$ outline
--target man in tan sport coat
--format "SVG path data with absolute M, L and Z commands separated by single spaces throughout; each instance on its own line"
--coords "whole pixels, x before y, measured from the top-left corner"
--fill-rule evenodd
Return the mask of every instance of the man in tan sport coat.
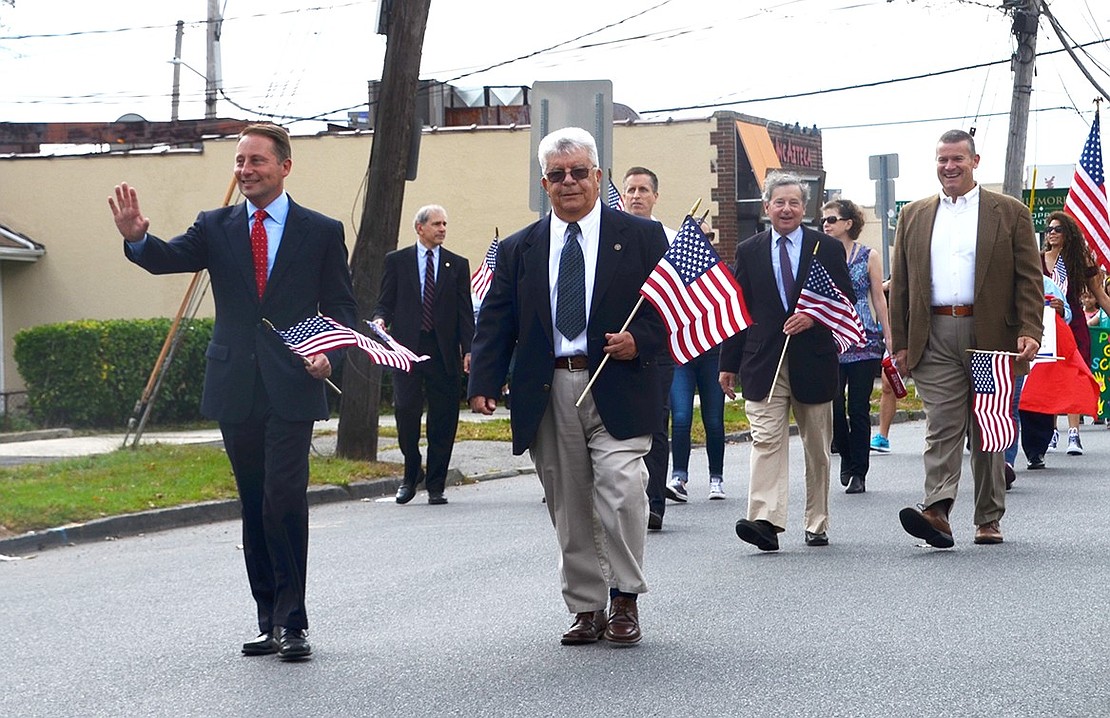
M 971 135 L 955 130 L 943 134 L 937 147 L 937 171 L 943 193 L 911 203 L 901 211 L 896 232 L 890 291 L 892 346 L 899 369 L 912 375 L 926 411 L 925 498 L 919 508 L 904 508 L 899 516 L 906 531 L 933 546 L 947 548 L 954 543 L 948 515 L 957 493 L 965 442 L 970 431 L 975 498 L 976 543 L 991 544 L 1003 541 L 998 523 L 1005 511 L 1004 453 L 980 451 L 979 431 L 972 417 L 972 392 L 969 348 L 1016 352 L 1015 373 L 1024 374 L 1037 351 L 1042 333 L 1043 293 L 1039 256 L 1029 211 L 1016 199 L 980 188 L 972 175 L 979 162 Z

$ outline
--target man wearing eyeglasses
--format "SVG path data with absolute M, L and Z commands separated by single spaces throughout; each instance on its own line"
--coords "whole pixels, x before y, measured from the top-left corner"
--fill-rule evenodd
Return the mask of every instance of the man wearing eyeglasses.
M 551 202 L 552 213 L 501 242 L 494 279 L 480 312 L 472 350 L 469 402 L 473 412 L 492 414 L 514 350 L 512 430 L 514 454 L 531 451 L 560 548 L 559 564 L 564 602 L 575 620 L 560 640 L 565 645 L 593 644 L 603 637 L 614 644 L 635 644 L 641 640 L 636 597 L 647 590 L 642 568 L 648 513 L 644 457 L 651 445 L 651 434 L 662 428 L 662 391 L 657 356 L 663 350 L 667 332 L 658 314 L 645 304 L 636 309 L 641 286 L 666 250 L 667 242 L 661 224 L 610 209 L 599 200 L 601 175 L 593 136 L 580 128 L 563 128 L 544 137 L 537 148 L 543 186 Z
M 842 244 L 833 238 L 802 225 L 809 199 L 809 187 L 795 173 L 775 172 L 764 180 L 764 208 L 772 227 L 738 244 L 734 272 L 752 314 L 752 325 L 722 344 L 719 381 L 725 395 L 734 400 L 738 378 L 751 428 L 750 488 L 747 515 L 735 524 L 737 537 L 763 551 L 779 550 L 778 534 L 786 530 L 789 465 L 789 417 L 792 412 L 804 447 L 806 493 L 804 542 L 808 546 L 828 546 L 828 499 L 832 421 L 831 403 L 837 392 L 839 373 L 837 348 L 830 330 L 806 314 L 793 311 L 813 265 L 819 262 L 842 293 L 854 304 L 855 300 Z
M 972 135 L 955 129 L 941 135 L 936 150 L 936 165 L 942 193 L 904 206 L 897 223 L 890 290 L 892 347 L 899 370 L 911 372 L 926 412 L 926 446 L 923 456 L 925 474 L 923 503 L 899 512 L 904 531 L 939 549 L 955 545 L 949 515 L 957 493 L 966 436 L 970 438 L 975 507 L 975 544 L 995 544 L 1003 541 L 999 523 L 1005 511 L 1005 464 L 1003 452 L 982 452 L 980 431 L 971 413 L 973 391 L 969 349 L 1016 352 L 1015 373 L 1026 374 L 1029 361 L 1036 355 L 1042 333 L 1043 297 L 1039 256 L 1029 211 L 1019 200 L 982 189 L 973 178 L 979 161 Z

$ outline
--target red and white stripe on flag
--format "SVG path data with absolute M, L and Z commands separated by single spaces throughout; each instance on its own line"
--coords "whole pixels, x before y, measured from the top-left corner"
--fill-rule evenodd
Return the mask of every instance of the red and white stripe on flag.
M 739 286 L 727 266 L 723 264 L 696 222 L 688 216 L 670 247 L 641 287 L 640 294 L 654 306 L 668 327 L 670 351 L 676 362 L 684 364 L 746 328 L 751 320 Z
M 1104 169 L 1101 147 L 1099 114 L 1096 109 L 1095 118 L 1083 149 L 1063 210 L 1076 219 L 1090 248 L 1095 254 L 1099 264 L 1104 268 L 1110 268 L 1110 215 L 1108 211 Z
M 495 237 L 492 241 L 482 261 L 471 277 L 471 291 L 479 301 L 483 300 L 488 291 L 494 275 L 499 240 Z
M 971 373 L 973 393 L 973 414 L 980 430 L 981 450 L 985 452 L 1003 451 L 1011 445 L 1017 436 L 1017 428 L 1011 410 L 1014 389 L 1013 376 L 1013 356 L 1000 352 L 974 351 L 971 358 Z

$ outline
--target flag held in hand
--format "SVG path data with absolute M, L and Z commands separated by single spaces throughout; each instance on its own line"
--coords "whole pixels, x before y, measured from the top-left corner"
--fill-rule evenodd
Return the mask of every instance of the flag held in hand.
M 1011 412 L 1014 387 L 1013 378 L 1013 356 L 1002 352 L 973 351 L 971 358 L 971 376 L 974 395 L 973 402 L 973 414 L 979 428 L 981 441 L 981 450 L 985 452 L 1005 451 L 1017 437 L 1017 428 Z
M 307 358 L 317 354 L 349 346 L 356 346 L 369 356 L 373 363 L 411 372 L 413 362 L 425 359 L 409 352 L 410 356 L 381 346 L 368 337 L 353 330 L 326 316 L 318 315 L 306 319 L 285 330 L 274 330 L 290 350 L 299 355 Z
M 668 327 L 671 354 L 678 363 L 684 364 L 746 328 L 751 321 L 741 290 L 729 268 L 723 263 L 694 219 L 687 216 L 674 241 L 641 288 L 640 294 L 655 307 Z
M 840 353 L 860 344 L 864 341 L 864 331 L 859 317 L 853 305 L 839 288 L 835 284 L 821 262 L 815 256 L 795 306 L 797 312 L 807 315 L 830 330 Z
M 480 303 L 487 294 L 494 275 L 496 264 L 499 241 L 496 237 L 492 241 L 483 260 L 471 276 L 471 291 Z

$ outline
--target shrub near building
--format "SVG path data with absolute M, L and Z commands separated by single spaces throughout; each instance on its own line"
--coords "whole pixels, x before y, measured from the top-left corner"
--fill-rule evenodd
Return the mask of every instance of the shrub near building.
M 27 388 L 29 409 L 32 419 L 43 426 L 66 426 L 74 428 L 124 428 L 143 392 L 170 328 L 172 320 L 160 318 L 129 320 L 85 320 L 38 326 L 20 331 L 15 335 L 14 358 Z M 212 336 L 213 319 L 197 319 L 180 327 L 181 339 L 159 389 L 149 423 L 182 423 L 202 420 L 199 411 L 205 367 L 205 350 Z

